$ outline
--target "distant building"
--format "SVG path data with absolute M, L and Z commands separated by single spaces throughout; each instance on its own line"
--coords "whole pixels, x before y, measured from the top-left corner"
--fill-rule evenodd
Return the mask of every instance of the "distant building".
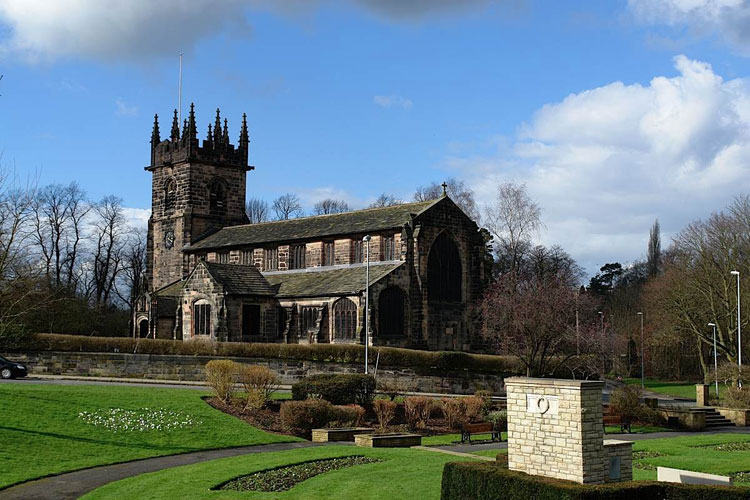
M 488 249 L 489 236 L 445 195 L 430 201 L 250 225 L 245 213 L 246 180 L 249 138 L 245 116 L 237 148 L 229 142 L 227 121 L 221 122 L 219 111 L 205 141 L 198 142 L 196 129 L 193 105 L 181 132 L 175 114 L 169 138 L 161 142 L 157 118 L 152 133 L 151 164 L 145 169 L 152 173 L 152 213 L 148 228 L 147 285 L 139 300 L 133 317 L 140 337 L 179 339 L 209 338 L 217 341 L 306 343 L 362 343 L 364 339 L 366 260 L 367 244 L 362 237 L 370 234 L 370 344 L 433 349 L 473 349 L 479 345 L 477 320 L 468 305 L 476 303 L 490 277 L 491 259 Z

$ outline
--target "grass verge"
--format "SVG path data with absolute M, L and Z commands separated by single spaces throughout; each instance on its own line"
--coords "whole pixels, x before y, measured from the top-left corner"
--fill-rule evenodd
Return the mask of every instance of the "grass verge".
M 88 500 L 131 498 L 147 499 L 188 498 L 192 500 L 213 499 L 296 499 L 315 500 L 332 499 L 365 500 L 383 499 L 394 500 L 439 500 L 443 467 L 446 462 L 456 461 L 457 457 L 435 452 L 406 449 L 375 449 L 347 446 L 325 446 L 291 451 L 267 453 L 216 460 L 204 463 L 164 470 L 119 481 L 97 489 L 82 498 Z M 270 493 L 254 492 L 212 491 L 209 489 L 228 480 L 262 470 L 305 461 L 362 454 L 382 461 L 333 471 L 313 477 L 284 492 Z
M 174 389 L 124 386 L 46 385 L 23 383 L 1 383 L 0 388 L 0 463 L 2 467 L 0 475 L 0 488 L 31 479 L 73 470 L 157 456 L 190 452 L 200 450 L 293 441 L 298 439 L 264 432 L 210 407 L 200 397 L 206 393 L 192 389 Z M 186 416 L 198 424 L 172 430 L 122 431 L 114 432 L 101 425 L 88 424 L 78 416 L 80 412 L 94 412 L 103 413 L 114 408 L 139 411 L 144 408 L 163 409 Z

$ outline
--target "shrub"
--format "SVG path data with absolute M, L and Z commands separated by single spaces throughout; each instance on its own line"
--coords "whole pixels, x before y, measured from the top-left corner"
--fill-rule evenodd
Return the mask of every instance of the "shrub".
M 413 396 L 404 398 L 404 407 L 406 420 L 410 429 L 414 430 L 426 427 L 428 424 L 433 404 L 433 399 L 425 396 Z
M 227 404 L 233 395 L 237 377 L 237 370 L 235 362 L 227 360 L 212 360 L 207 363 L 205 367 L 206 376 L 206 380 L 208 384 L 216 394 L 219 399 Z
M 337 405 L 356 404 L 367 407 L 371 404 L 376 384 L 373 376 L 361 374 L 326 374 L 322 375 L 313 375 L 305 378 L 292 386 L 292 397 L 296 400 L 302 400 L 312 397 L 318 397 Z
M 626 482 L 597 485 L 584 485 L 573 482 L 531 475 L 509 470 L 501 465 L 497 463 L 447 463 L 444 468 L 441 489 L 441 500 L 631 500 L 635 498 L 642 500 L 750 500 L 750 489 L 736 487 L 692 485 L 671 483 L 643 482 Z
M 333 406 L 331 412 L 328 425 L 332 427 L 354 427 L 361 426 L 366 413 L 366 410 L 362 407 L 353 403 L 352 405 L 341 405 Z
M 722 404 L 731 408 L 746 409 L 750 408 L 750 389 L 744 387 L 741 389 L 735 386 L 729 386 L 726 390 Z
M 502 431 L 507 431 L 507 411 L 503 410 L 501 411 L 492 411 L 486 416 L 486 420 L 492 424 L 495 430 Z
M 477 390 L 474 395 L 482 399 L 482 405 L 481 412 L 482 416 L 486 416 L 492 411 L 493 403 L 492 398 L 493 394 L 492 391 L 486 390 Z
M 281 359 L 362 364 L 364 360 L 364 346 L 348 344 L 317 344 L 309 345 L 297 344 L 191 341 L 156 339 L 136 339 L 128 337 L 95 337 L 59 334 L 30 334 L 21 349 L 32 351 L 99 352 L 139 353 L 144 354 L 235 357 L 262 359 Z M 445 371 L 466 371 L 502 375 L 518 374 L 525 372 L 515 357 L 458 353 L 446 353 L 387 347 L 372 347 L 371 356 L 380 355 L 379 366 L 411 368 L 420 374 L 441 374 Z
M 484 402 L 481 397 L 475 396 L 470 396 L 462 398 L 462 400 L 465 410 L 465 416 L 466 422 L 470 422 L 478 420 L 482 412 Z
M 640 403 L 642 391 L 640 387 L 635 385 L 625 385 L 616 388 L 612 393 L 610 399 L 610 405 L 615 414 L 620 415 L 624 421 L 633 421 L 640 420 L 644 413 L 645 406 Z
M 271 370 L 267 367 L 262 365 L 254 365 L 236 364 L 237 368 L 237 379 L 247 393 L 247 398 L 246 409 L 253 410 L 258 410 L 264 406 L 266 402 L 270 400 L 271 394 L 278 389 L 278 376 Z
M 381 379 L 383 378 L 377 380 L 377 389 L 382 393 L 386 395 L 393 401 L 396 397 L 402 393 L 409 391 L 409 387 L 402 381 L 398 379 Z
M 378 420 L 379 427 L 382 429 L 386 428 L 391 422 L 395 416 L 397 404 L 393 401 L 382 399 L 378 399 L 373 402 L 373 409 Z
M 442 399 L 443 413 L 450 428 L 454 428 L 459 425 L 465 422 L 466 416 L 466 408 L 462 398 L 451 398 L 447 397 Z
M 327 401 L 311 399 L 302 401 L 288 401 L 281 404 L 280 411 L 280 419 L 283 427 L 295 435 L 305 437 L 309 437 L 312 429 L 325 427 L 329 422 L 332 412 L 333 405 Z

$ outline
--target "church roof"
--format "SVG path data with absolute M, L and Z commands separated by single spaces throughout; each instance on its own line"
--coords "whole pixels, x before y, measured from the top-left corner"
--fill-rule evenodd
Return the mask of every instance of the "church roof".
M 411 219 L 411 215 L 417 215 L 439 202 L 442 198 L 421 202 L 409 203 L 387 207 L 367 209 L 343 213 L 298 218 L 281 221 L 225 227 L 185 248 L 186 252 L 209 249 L 214 249 L 261 244 L 275 242 L 288 242 L 306 239 L 347 235 L 399 228 Z
M 202 262 L 210 274 L 217 282 L 223 286 L 226 292 L 236 295 L 261 295 L 272 296 L 275 294 L 275 290 L 257 269 L 255 266 L 251 266 L 234 264 L 220 264 L 216 263 Z
M 364 290 L 366 277 L 366 266 L 361 264 L 338 267 L 319 267 L 296 271 L 267 272 L 263 275 L 270 285 L 278 288 L 276 296 L 280 298 L 303 297 L 313 297 L 337 295 L 351 295 L 356 294 Z M 383 263 L 370 263 L 370 286 L 405 263 L 392 261 Z

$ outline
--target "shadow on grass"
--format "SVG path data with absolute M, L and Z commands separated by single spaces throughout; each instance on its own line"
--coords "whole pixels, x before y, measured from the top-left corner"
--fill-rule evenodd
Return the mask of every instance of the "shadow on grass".
M 24 429 L 4 426 L 0 426 L 0 431 L 7 431 L 16 432 L 28 435 L 39 436 L 70 441 L 109 446 L 113 446 L 122 448 L 143 449 L 163 451 L 167 451 L 177 453 L 182 453 L 194 451 L 200 448 L 176 446 L 172 445 L 166 446 L 153 445 L 142 443 L 125 443 L 114 440 L 100 440 L 41 431 Z

